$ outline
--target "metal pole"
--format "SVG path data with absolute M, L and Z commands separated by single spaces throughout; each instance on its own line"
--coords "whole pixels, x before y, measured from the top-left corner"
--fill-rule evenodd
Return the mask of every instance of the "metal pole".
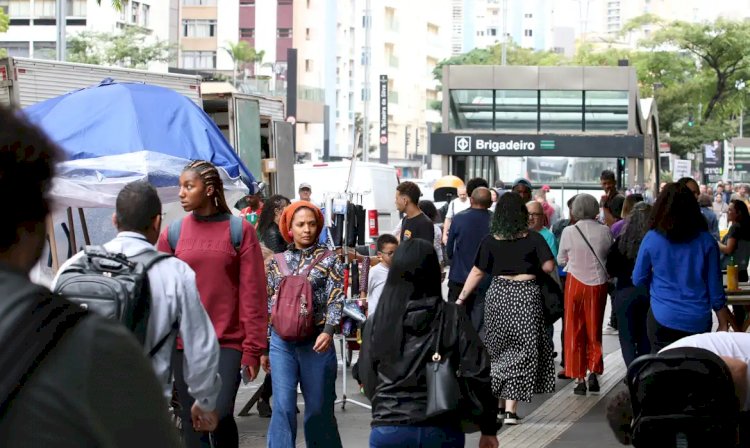
M 66 15 L 66 0 L 57 0 L 56 5 L 56 35 L 57 41 L 56 52 L 57 60 L 61 61 L 65 61 L 66 57 Z
M 739 125 L 739 137 L 742 138 L 743 138 L 744 115 L 744 103 L 743 106 L 740 112 Z
M 372 19 L 371 0 L 366 0 L 363 22 L 365 34 L 365 44 L 363 50 L 362 58 L 364 77 L 362 94 L 363 104 L 363 127 L 362 131 L 363 139 L 363 161 L 368 163 L 369 159 L 370 136 L 369 127 L 369 112 L 371 93 L 371 84 L 370 80 L 371 64 L 371 26 Z

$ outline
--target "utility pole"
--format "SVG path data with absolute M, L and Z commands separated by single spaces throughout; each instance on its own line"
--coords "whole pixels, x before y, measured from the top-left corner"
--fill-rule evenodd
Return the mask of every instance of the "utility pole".
M 56 49 L 56 55 L 58 61 L 66 61 L 66 47 L 67 43 L 66 36 L 66 0 L 56 0 L 56 38 L 57 42 Z
M 365 9 L 363 19 L 363 23 L 365 34 L 365 42 L 362 54 L 362 61 L 364 77 L 362 93 L 363 107 L 362 133 L 363 137 L 363 161 L 368 163 L 369 159 L 370 136 L 369 127 L 369 107 L 371 95 L 371 85 L 370 81 L 371 63 L 371 31 L 372 19 L 371 0 L 366 0 Z

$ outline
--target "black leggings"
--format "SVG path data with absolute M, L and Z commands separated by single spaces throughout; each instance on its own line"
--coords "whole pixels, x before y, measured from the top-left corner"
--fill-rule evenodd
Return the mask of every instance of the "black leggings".
M 222 386 L 216 404 L 219 420 L 216 430 L 212 434 L 214 444 L 212 446 L 208 433 L 194 431 L 192 427 L 191 408 L 195 399 L 189 395 L 188 387 L 184 380 L 183 371 L 183 351 L 177 351 L 174 357 L 173 364 L 177 393 L 181 408 L 183 442 L 186 448 L 238 448 L 239 443 L 238 436 L 238 430 L 234 418 L 235 399 L 240 383 L 240 366 L 242 353 L 236 349 L 220 348 L 219 373 L 222 380 Z

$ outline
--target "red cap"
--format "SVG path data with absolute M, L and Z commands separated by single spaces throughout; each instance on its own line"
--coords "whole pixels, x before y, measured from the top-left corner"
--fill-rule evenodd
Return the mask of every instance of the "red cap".
M 543 185 L 541 189 L 545 192 L 549 192 L 551 190 L 549 186 L 547 185 Z

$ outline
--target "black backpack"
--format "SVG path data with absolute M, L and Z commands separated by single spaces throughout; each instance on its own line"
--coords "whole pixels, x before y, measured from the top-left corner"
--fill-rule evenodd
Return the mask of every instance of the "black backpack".
M 635 360 L 628 368 L 627 379 L 633 409 L 632 434 L 633 446 L 640 448 L 676 448 L 711 447 L 715 448 L 734 447 L 736 443 L 739 413 L 739 405 L 731 375 L 727 366 L 719 356 L 707 350 L 689 347 L 666 350 L 658 355 L 645 355 Z
M 101 316 L 119 321 L 131 331 L 142 346 L 145 340 L 151 306 L 151 295 L 149 285 L 148 270 L 158 262 L 172 256 L 151 250 L 129 257 L 122 254 L 109 253 L 103 246 L 87 246 L 83 254 L 60 274 L 53 292 L 80 306 Z M 163 345 L 171 334 L 170 332 L 150 350 L 149 356 L 153 356 Z M 178 326 L 176 321 L 172 328 L 172 332 Z

